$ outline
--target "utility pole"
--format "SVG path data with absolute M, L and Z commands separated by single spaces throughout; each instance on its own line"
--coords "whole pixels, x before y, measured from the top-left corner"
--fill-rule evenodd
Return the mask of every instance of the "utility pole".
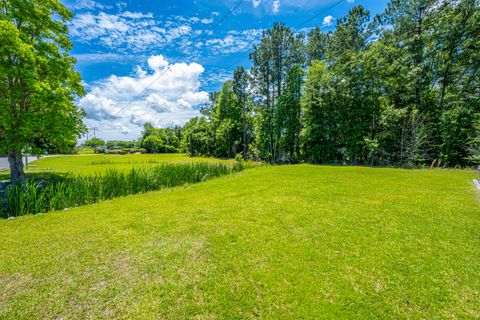
M 98 129 L 97 127 L 93 127 L 91 128 L 87 128 L 87 142 L 89 139 L 89 135 L 90 131 L 93 131 L 93 138 L 96 138 L 96 133 Z

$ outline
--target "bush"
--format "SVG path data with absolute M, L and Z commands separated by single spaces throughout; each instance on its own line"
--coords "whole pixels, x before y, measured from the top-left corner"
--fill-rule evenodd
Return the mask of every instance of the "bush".
M 173 146 L 169 145 L 165 145 L 163 149 L 163 152 L 166 153 L 177 153 L 178 151 L 178 149 Z
M 121 148 L 123 149 L 106 150 L 105 152 L 106 154 L 117 155 L 135 154 L 138 153 L 147 153 L 146 149 L 142 148 Z
M 108 149 L 129 148 L 137 148 L 139 147 L 137 142 L 133 141 L 122 141 L 114 140 L 112 141 L 108 141 L 106 145 Z
M 105 154 L 106 152 L 106 154 L 117 155 L 123 155 L 128 154 L 125 151 L 120 149 L 121 150 L 106 150 Z
M 142 154 L 147 152 L 147 150 L 143 148 L 122 148 L 124 149 L 120 149 L 127 154 L 131 154 L 142 153 Z
M 163 143 L 161 139 L 156 136 L 152 135 L 149 136 L 143 140 L 142 147 L 145 148 L 148 153 L 159 153 L 163 147 Z

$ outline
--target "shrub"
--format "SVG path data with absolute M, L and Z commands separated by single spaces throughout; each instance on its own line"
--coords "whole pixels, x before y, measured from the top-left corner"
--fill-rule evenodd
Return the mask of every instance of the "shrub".
M 145 148 L 148 153 L 159 153 L 163 147 L 163 143 L 161 139 L 154 135 L 149 136 L 143 140 L 142 147 Z
M 106 150 L 106 154 L 117 155 L 123 155 L 128 154 L 125 151 L 120 149 L 121 150 L 116 149 L 118 150 Z
M 146 149 L 142 148 L 121 148 L 123 149 L 106 150 L 105 152 L 106 154 L 119 155 L 133 154 L 140 153 L 147 153 Z

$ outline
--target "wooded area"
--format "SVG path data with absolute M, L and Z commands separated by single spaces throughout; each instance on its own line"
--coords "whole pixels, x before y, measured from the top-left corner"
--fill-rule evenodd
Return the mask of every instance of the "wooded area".
M 236 68 L 232 80 L 225 83 L 220 92 L 211 93 L 209 104 L 202 110 L 203 116 L 192 120 L 184 126 L 183 146 L 190 155 L 211 155 L 219 157 L 232 157 L 241 152 L 245 158 L 259 158 L 275 163 L 293 163 L 301 161 L 316 163 L 339 163 L 381 165 L 408 165 L 463 166 L 478 161 L 480 140 L 479 136 L 480 90 L 480 22 L 479 3 L 475 0 L 446 1 L 438 0 L 392 0 L 383 14 L 371 18 L 369 12 L 359 5 L 351 9 L 347 16 L 339 19 L 334 32 L 322 32 L 317 26 L 306 34 L 296 32 L 282 23 L 275 23 L 271 29 L 264 31 L 262 39 L 249 55 L 254 67 L 248 72 L 242 67 Z

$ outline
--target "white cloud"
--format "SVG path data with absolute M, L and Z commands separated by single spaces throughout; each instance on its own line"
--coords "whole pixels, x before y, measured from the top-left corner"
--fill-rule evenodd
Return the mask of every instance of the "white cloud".
M 128 6 L 126 2 L 117 2 L 116 5 L 117 9 L 121 11 L 127 7 Z
M 347 0 L 348 3 L 354 3 L 355 0 Z
M 83 54 L 75 54 L 73 55 L 79 63 L 87 63 L 91 64 L 94 63 L 113 62 L 122 63 L 129 63 L 133 61 L 137 61 L 144 57 L 136 55 L 121 54 L 111 53 L 87 53 Z
M 272 10 L 274 14 L 277 14 L 279 12 L 280 8 L 280 0 L 274 0 L 272 7 Z
M 70 7 L 77 10 L 87 10 L 102 9 L 111 8 L 111 7 L 103 5 L 92 0 L 76 0 L 74 4 L 69 6 Z
M 330 15 L 325 17 L 324 17 L 323 21 L 322 26 L 331 26 L 333 23 L 334 17 Z
M 148 64 L 150 68 L 156 72 L 159 72 L 164 71 L 165 68 L 168 67 L 169 64 L 167 60 L 161 55 L 157 56 L 151 56 L 148 60 Z
M 287 7 L 302 7 L 302 5 L 295 2 L 300 2 L 307 1 L 309 0 L 251 0 L 252 5 L 254 10 L 270 14 L 270 13 L 275 15 L 278 14 L 282 5 L 286 4 Z M 289 2 L 294 2 L 292 3 Z
M 245 51 L 250 48 L 252 44 L 257 42 L 261 37 L 263 29 L 249 29 L 242 31 L 228 31 L 223 38 L 215 38 L 207 40 L 205 43 L 197 43 L 197 47 L 200 47 L 204 45 L 209 49 L 210 53 L 214 55 L 221 54 L 225 54 Z
M 145 71 L 141 67 L 137 67 L 135 76 L 119 76 L 113 75 L 92 85 L 89 93 L 80 100 L 80 105 L 87 113 L 86 123 L 90 126 L 101 127 L 102 137 L 109 139 L 134 139 L 140 132 L 144 123 L 148 121 L 163 127 L 175 124 L 183 124 L 191 118 L 199 115 L 199 111 L 194 107 L 208 102 L 208 93 L 200 90 L 200 77 L 204 71 L 204 67 L 196 63 L 178 63 L 170 64 L 166 58 L 161 56 L 150 56 L 147 62 L 150 72 Z
M 164 21 L 160 22 L 155 19 L 152 13 L 146 13 L 125 11 L 117 14 L 112 14 L 101 12 L 95 14 L 90 12 L 81 13 L 76 15 L 70 24 L 70 34 L 77 41 L 82 43 L 97 44 L 122 52 L 144 52 L 151 51 L 152 48 L 161 49 L 175 41 L 177 46 L 183 49 L 189 41 L 188 37 L 192 32 L 191 23 L 199 22 L 202 20 L 192 18 L 188 19 L 181 17 L 171 17 Z
M 113 100 L 103 96 L 100 96 L 90 93 L 81 99 L 80 103 L 87 113 L 89 119 L 98 120 L 112 120 L 120 118 L 117 114 L 120 110 Z
M 153 14 L 151 13 L 146 13 L 146 14 L 138 12 L 133 12 L 127 11 L 119 14 L 119 16 L 127 18 L 136 19 L 149 18 L 153 18 Z

